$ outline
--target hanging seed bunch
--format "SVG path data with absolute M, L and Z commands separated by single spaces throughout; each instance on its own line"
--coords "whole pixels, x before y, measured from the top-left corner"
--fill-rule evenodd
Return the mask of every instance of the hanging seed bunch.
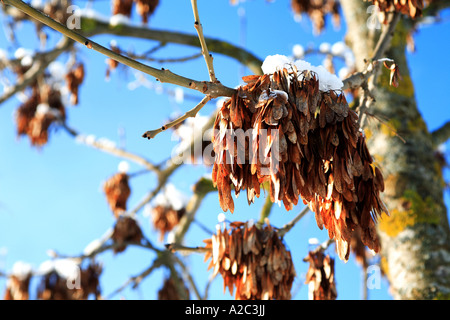
M 136 9 L 137 13 L 141 16 L 142 22 L 144 24 L 148 23 L 148 19 L 154 12 L 159 4 L 159 0 L 112 0 L 111 4 L 112 10 L 112 15 L 121 14 L 125 16 L 131 17 L 133 4 L 136 4 Z
M 108 203 L 116 218 L 122 213 L 126 211 L 127 207 L 127 201 L 131 193 L 131 190 L 129 184 L 129 178 L 127 174 L 122 172 L 118 172 L 110 178 L 104 183 L 103 187 Z
M 315 252 L 309 252 L 308 256 L 304 260 L 310 263 L 306 276 L 305 284 L 309 284 L 309 300 L 336 300 L 337 294 L 334 273 L 334 260 L 329 255 L 325 255 L 321 249 Z
M 160 241 L 163 241 L 165 234 L 171 231 L 178 224 L 180 220 L 186 213 L 186 209 L 182 208 L 178 210 L 176 210 L 170 207 L 159 205 L 152 209 L 152 221 L 155 229 L 159 230 L 160 234 Z
M 30 98 L 21 105 L 16 111 L 15 116 L 18 136 L 26 135 L 29 137 L 30 141 L 33 146 L 43 146 L 48 142 L 49 136 L 49 130 L 52 124 L 65 120 L 65 109 L 61 99 L 61 95 L 59 90 L 54 89 L 46 84 L 41 90 L 34 86 Z
M 223 230 L 219 227 L 211 239 L 204 240 L 207 249 L 211 249 L 205 255 L 205 261 L 211 258 L 208 269 L 213 268 L 215 274 L 220 273 L 224 281 L 224 291 L 228 288 L 231 295 L 236 287 L 235 299 L 240 300 L 266 299 L 286 300 L 291 298 L 290 292 L 295 275 L 296 275 L 290 252 L 286 248 L 276 231 L 269 224 L 260 229 L 253 224 L 240 222 L 234 222 L 230 224 L 231 229 L 227 230 L 226 225 Z
M 56 271 L 52 271 L 44 276 L 42 280 L 38 289 L 37 296 L 39 300 L 72 300 L 73 292 L 67 286 L 67 280 L 59 275 Z
M 76 106 L 79 102 L 79 88 L 80 86 L 83 82 L 85 75 L 84 65 L 82 63 L 78 63 L 67 73 L 66 78 L 67 86 L 69 90 L 71 93 L 71 104 Z
M 21 279 L 14 275 L 13 275 L 8 278 L 5 294 L 4 296 L 4 300 L 28 300 L 29 298 L 29 284 L 31 279 L 31 275 L 23 279 Z
M 142 240 L 143 236 L 141 229 L 137 222 L 134 218 L 124 215 L 120 215 L 117 219 L 116 223 L 114 227 L 113 234 L 111 237 L 113 241 L 118 246 L 114 250 L 115 253 L 123 252 L 127 248 L 125 242 L 139 242 Z
M 234 203 L 230 192 L 233 186 L 237 197 L 241 190 L 247 190 L 247 200 L 250 205 L 260 194 L 260 184 L 267 184 L 272 202 L 283 202 L 286 210 L 290 210 L 301 200 L 315 212 L 318 226 L 328 230 L 330 238 L 335 238 L 340 258 L 347 261 L 349 253 L 349 242 L 356 226 L 360 226 L 362 239 L 365 245 L 378 252 L 379 244 L 374 223 L 378 216 L 387 211 L 379 196 L 384 189 L 383 177 L 379 169 L 374 166 L 363 135 L 359 130 L 356 113 L 348 107 L 344 94 L 332 89 L 334 78 L 328 78 L 325 69 L 317 68 L 315 73 L 308 70 L 299 71 L 296 66 L 302 67 L 304 63 L 297 62 L 286 68 L 277 68 L 272 74 L 244 77 L 246 85 L 239 87 L 234 95 L 224 103 L 217 115 L 213 140 L 216 157 L 212 173 L 213 184 L 217 187 L 222 210 L 234 212 Z M 238 137 L 238 128 L 245 132 L 250 130 L 251 141 L 247 143 Z
M 11 275 L 10 274 L 6 283 L 6 289 L 4 297 L 4 300 L 29 300 L 29 286 L 32 274 L 31 266 L 25 263 L 21 262 L 17 262 L 13 265 L 13 269 Z
M 92 295 L 97 299 L 101 299 L 101 292 L 100 283 L 99 279 L 102 272 L 102 265 L 95 263 L 90 263 L 86 269 L 82 269 L 80 273 L 80 284 L 81 290 L 76 290 L 75 297 L 78 300 L 86 300 Z
M 158 300 L 182 300 L 179 293 L 177 288 L 174 283 L 173 279 L 170 277 L 166 279 L 165 280 L 163 286 L 158 292 Z M 186 297 L 189 297 L 189 291 L 187 287 L 183 284 L 184 285 L 183 287 L 185 294 Z M 180 278 L 179 281 L 183 281 Z
M 325 18 L 327 14 L 332 14 L 333 24 L 337 27 L 340 25 L 339 2 L 334 0 L 291 0 L 291 7 L 294 13 L 300 16 L 303 14 L 307 14 L 313 23 L 314 33 L 317 34 L 321 33 L 325 28 Z
M 135 0 L 136 4 L 136 8 L 138 13 L 141 17 L 144 24 L 148 23 L 148 19 L 154 12 L 159 4 L 159 0 Z
M 408 16 L 412 18 L 417 18 L 422 15 L 422 11 L 424 7 L 422 0 L 372 0 L 372 3 L 377 6 L 380 12 L 378 13 L 380 22 L 385 24 L 387 21 L 387 16 L 389 12 L 396 11 Z
M 81 269 L 77 279 L 68 278 L 64 273 L 56 269 L 50 271 L 44 275 L 38 288 L 37 297 L 41 300 L 87 300 L 92 294 L 96 299 L 100 298 L 99 278 L 101 274 L 102 270 L 101 266 L 95 263 L 89 265 L 86 269 Z M 75 288 L 69 288 L 68 283 L 72 282 Z M 75 286 L 75 282 L 76 280 L 79 287 Z
M 164 235 L 168 232 L 172 231 L 175 226 L 180 222 L 181 218 L 185 215 L 188 202 L 188 197 L 174 186 L 174 185 L 169 182 L 159 194 L 155 197 L 150 214 L 154 228 L 160 232 L 160 241 L 163 241 Z
M 51 0 L 47 2 L 46 2 L 43 8 L 43 11 L 46 15 L 60 23 L 65 25 L 67 21 L 72 14 L 72 11 L 67 8 L 71 6 L 71 1 L 67 0 Z
M 119 62 L 113 59 L 109 58 L 106 60 L 107 66 L 105 79 L 106 78 L 107 81 L 109 79 L 112 72 L 119 66 Z M 118 54 L 121 54 L 122 52 L 120 48 L 118 46 L 115 41 L 111 41 L 110 46 L 112 51 Z
M 112 14 L 114 15 L 121 14 L 125 16 L 130 17 L 132 13 L 133 4 L 134 0 L 112 0 Z
M 356 262 L 360 265 L 365 269 L 367 269 L 369 265 L 369 254 L 366 248 L 366 247 L 361 240 L 360 229 L 356 228 L 355 232 L 354 232 L 351 240 L 350 243 L 351 250 L 355 258 Z

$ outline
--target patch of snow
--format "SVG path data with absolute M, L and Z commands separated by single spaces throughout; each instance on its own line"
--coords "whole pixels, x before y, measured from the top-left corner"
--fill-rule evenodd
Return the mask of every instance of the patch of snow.
M 185 207 L 189 200 L 187 196 L 180 191 L 173 185 L 173 184 L 169 183 L 165 186 L 164 190 L 157 195 L 154 200 L 154 206 L 160 205 L 164 207 L 170 207 L 175 210 L 179 210 Z
M 130 166 L 128 162 L 124 160 L 120 162 L 118 166 L 118 171 L 121 173 L 128 173 L 128 172 L 130 168 Z
M 299 44 L 295 44 L 297 45 L 294 45 L 292 50 L 293 54 L 296 59 L 305 57 L 304 56 L 305 52 L 304 47 Z
M 267 57 L 266 58 L 263 63 L 261 67 L 265 75 L 266 74 L 272 74 L 276 71 L 292 64 L 292 60 L 287 57 L 283 55 L 277 54 L 275 55 L 271 55 Z
M 336 75 L 332 74 L 322 66 L 313 66 L 308 62 L 300 59 L 295 61 L 290 60 L 288 57 L 281 55 L 276 55 L 268 56 L 264 61 L 262 67 L 264 74 L 271 74 L 277 70 L 287 67 L 294 64 L 300 74 L 303 71 L 310 71 L 314 72 L 317 76 L 319 83 L 319 90 L 326 92 L 332 90 L 341 90 L 343 86 L 343 83 Z
M 344 42 L 340 41 L 335 43 L 331 46 L 331 53 L 336 56 L 344 56 L 345 53 L 348 49 Z
M 122 14 L 117 14 L 112 16 L 111 17 L 109 20 L 109 24 L 112 26 L 122 25 L 126 25 L 130 24 L 130 18 Z
M 12 274 L 20 280 L 25 280 L 32 272 L 32 268 L 30 264 L 20 261 L 16 261 L 18 262 L 15 262 L 12 268 Z
M 103 244 L 101 240 L 97 239 L 95 239 L 87 245 L 83 251 L 83 254 L 87 256 L 91 255 L 94 252 L 99 249 L 102 245 Z
M 326 42 L 324 42 L 319 45 L 319 51 L 322 53 L 330 53 L 331 49 L 331 47 L 330 43 Z

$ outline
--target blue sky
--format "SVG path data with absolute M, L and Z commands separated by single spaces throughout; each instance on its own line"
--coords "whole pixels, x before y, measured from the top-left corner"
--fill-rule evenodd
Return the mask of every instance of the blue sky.
M 47 250 L 51 249 L 65 255 L 79 255 L 88 243 L 102 236 L 115 222 L 101 189 L 102 182 L 116 172 L 120 159 L 76 142 L 62 130 L 52 133 L 48 144 L 40 150 L 31 147 L 27 138 L 17 139 L 13 117 L 14 110 L 20 104 L 19 99 L 13 98 L 0 106 L 0 249 L 0 271 L 9 271 L 16 260 L 31 263 L 36 268 L 48 258 Z M 126 85 L 135 80 L 135 72 L 128 68 L 120 68 L 113 73 L 109 82 L 105 81 L 105 56 L 77 45 L 77 56 L 86 66 L 87 76 L 80 92 L 80 106 L 68 107 L 68 124 L 83 134 L 93 134 L 119 143 L 119 138 L 124 136 L 126 149 L 146 157 L 155 163 L 167 160 L 177 143 L 167 131 L 151 141 L 141 138 L 143 132 L 161 126 L 173 112 L 183 112 L 193 107 L 196 103 L 187 99 L 180 105 L 172 98 L 145 87 L 129 90 Z M 233 7 L 225 0 L 211 2 L 200 0 L 198 4 L 205 35 L 243 46 L 262 59 L 268 55 L 276 54 L 291 55 L 294 44 L 318 46 L 324 42 L 334 43 L 343 40 L 345 25 L 338 31 L 330 27 L 321 35 L 313 37 L 311 24 L 308 18 L 296 23 L 287 1 L 278 0 L 272 3 L 254 0 Z M 450 119 L 446 93 L 450 65 L 446 62 L 450 48 L 450 12 L 446 11 L 442 23 L 421 28 L 415 37 L 417 52 L 407 54 L 419 108 L 430 130 L 434 130 Z M 149 266 L 154 256 L 153 252 L 131 247 L 125 253 L 113 255 L 110 251 L 97 257 L 105 265 L 101 280 L 103 293 L 107 295 L 119 287 L 131 276 L 137 275 Z M 295 299 L 307 299 L 307 286 L 303 284 L 308 265 L 301 261 L 309 249 L 308 238 L 318 238 L 320 242 L 327 240 L 327 231 L 318 229 L 313 215 L 309 214 L 284 238 L 292 253 L 297 274 L 293 289 Z M 195 33 L 190 0 L 160 0 L 161 4 L 150 21 L 150 26 L 159 29 Z M 361 295 L 361 271 L 352 258 L 345 265 L 336 256 L 336 276 L 338 299 L 359 299 Z M 113 298 L 142 299 L 155 299 L 167 270 L 159 269 L 153 273 L 135 290 L 128 289 Z M 223 84 L 232 87 L 239 86 L 243 68 L 233 59 L 215 54 L 214 61 L 216 75 Z M 176 171 L 169 181 L 188 195 L 192 193 L 190 186 L 209 170 L 205 167 L 188 165 Z M 165 67 L 178 74 L 198 80 L 207 80 L 208 76 L 204 61 L 197 59 L 183 64 L 151 64 L 156 67 Z M 214 231 L 220 209 L 217 194 L 208 194 L 195 218 Z M 156 185 L 155 175 L 149 173 L 131 179 L 132 193 L 127 205 L 132 208 Z M 244 221 L 258 218 L 263 202 L 262 197 L 249 207 L 244 196 L 235 200 L 236 209 L 234 214 L 226 212 L 226 219 Z M 121 48 L 142 53 L 158 43 L 103 35 L 92 39 L 106 47 L 113 38 Z M 202 292 L 209 276 L 202 254 L 193 254 L 184 258 Z M 272 224 L 279 227 L 288 222 L 302 209 L 300 205 L 290 212 L 275 206 L 270 218 Z M 161 57 L 178 57 L 198 53 L 197 49 L 174 45 L 169 45 L 154 56 Z M 35 48 L 34 26 L 23 24 L 16 31 L 20 45 Z M 186 236 L 185 246 L 198 246 L 210 235 L 194 224 Z M 163 246 L 142 210 L 138 216 L 141 227 L 154 244 Z M 209 297 L 213 299 L 231 299 L 229 294 L 223 294 L 222 278 L 218 277 L 213 283 Z M 390 299 L 386 282 L 383 278 L 380 289 L 369 290 L 369 299 Z M 109 15 L 109 1 L 96 1 L 93 8 L 105 15 Z M 3 31 L 0 35 L 0 48 L 13 53 L 16 48 L 10 46 Z M 210 114 L 216 103 L 211 101 L 201 112 L 202 116 Z M 306 57 L 313 64 L 319 64 L 323 57 Z M 238 16 L 245 12 L 246 22 L 244 30 Z M 139 171 L 140 167 L 130 162 L 130 172 Z M 51 36 L 50 42 L 58 41 L 58 35 L 48 31 Z M 65 63 L 69 55 L 63 55 L 59 60 Z M 6 282 L 0 278 L 0 293 Z M 448 191 L 445 196 L 447 206 L 450 200 Z M 165 84 L 164 89 L 175 88 Z M 153 78 L 145 76 L 155 85 Z M 186 94 L 198 94 L 185 90 Z M 133 19 L 139 21 L 135 13 Z

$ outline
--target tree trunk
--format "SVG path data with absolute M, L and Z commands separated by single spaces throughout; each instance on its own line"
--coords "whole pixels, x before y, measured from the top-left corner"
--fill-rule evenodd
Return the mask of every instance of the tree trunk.
M 387 124 L 369 116 L 364 128 L 369 148 L 376 162 L 382 170 L 385 178 L 385 190 L 383 199 L 390 213 L 390 217 L 385 216 L 378 222 L 378 230 L 381 240 L 382 269 L 389 280 L 391 293 L 394 299 L 450 299 L 450 231 L 443 196 L 444 182 L 438 160 L 434 157 L 433 141 L 425 123 L 418 110 L 406 58 L 406 37 L 408 30 L 403 17 L 397 25 L 390 48 L 385 55 L 398 64 L 402 79 L 397 89 L 389 85 L 389 70 L 383 67 L 373 94 L 376 100 L 368 111 L 379 119 L 387 119 Z M 368 3 L 361 0 L 342 0 L 341 3 L 347 24 L 347 43 L 354 51 L 359 71 L 364 70 L 364 59 L 371 59 L 377 36 L 374 31 L 368 29 L 367 23 L 370 16 L 367 12 Z M 402 137 L 404 141 L 394 134 L 395 132 Z

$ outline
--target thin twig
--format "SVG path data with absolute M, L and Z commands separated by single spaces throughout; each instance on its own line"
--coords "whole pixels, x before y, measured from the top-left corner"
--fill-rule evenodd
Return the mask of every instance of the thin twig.
M 371 117 L 372 117 L 378 121 L 382 124 L 388 127 L 392 133 L 396 136 L 404 143 L 406 143 L 406 140 L 400 135 L 398 133 L 396 129 L 386 121 L 382 119 L 378 116 L 368 112 L 369 111 L 365 111 L 365 115 L 366 114 Z
M 182 260 L 180 259 L 175 255 L 173 255 L 173 257 L 176 263 L 180 266 L 192 289 L 199 300 L 201 300 L 201 296 L 199 291 L 193 279 L 191 274 L 190 274 L 188 269 Z
M 316 253 L 325 251 L 331 245 L 336 242 L 335 241 L 333 237 L 333 239 L 330 238 L 326 240 L 321 244 L 319 245 L 312 251 L 311 252 L 315 254 Z M 309 255 L 302 260 L 305 262 L 309 261 L 309 260 Z
M 270 197 L 266 197 L 266 199 L 263 206 L 260 214 L 260 218 L 258 222 L 261 224 L 263 224 L 270 214 L 271 211 L 274 203 L 272 202 Z
M 200 110 L 211 100 L 211 96 L 207 95 L 201 100 L 200 104 L 199 102 L 195 107 L 188 111 L 182 116 L 170 122 L 158 129 L 147 131 L 141 136 L 150 140 L 150 139 L 154 138 L 159 133 L 179 124 L 185 120 L 190 117 L 195 117 Z
M 382 60 L 382 58 L 385 54 L 389 47 L 393 36 L 394 31 L 400 19 L 400 13 L 396 12 L 392 12 L 388 25 L 383 31 L 375 47 L 373 56 L 371 60 L 374 61 Z M 378 76 L 379 67 L 375 66 L 373 76 L 368 80 L 367 85 L 367 89 L 363 93 L 362 99 L 366 100 L 360 106 L 360 115 L 359 122 L 361 127 L 365 126 L 366 116 L 366 111 L 369 110 L 371 105 L 375 100 L 371 98 L 372 93 L 376 86 L 375 84 Z M 367 97 L 370 99 L 366 99 Z
M 151 266 L 146 269 L 138 275 L 136 276 L 131 277 L 124 283 L 118 288 L 109 294 L 106 298 L 107 301 L 124 290 L 129 286 L 132 284 L 132 289 L 136 289 L 139 284 L 154 270 L 160 267 L 161 265 L 160 260 L 156 259 Z
M 125 24 L 120 26 L 120 28 L 110 26 L 109 23 L 90 17 L 85 17 L 81 16 L 81 25 L 85 22 L 95 26 L 94 28 L 80 30 L 80 32 L 87 36 L 91 36 L 103 34 L 111 34 L 126 37 L 130 37 L 163 42 L 202 48 L 198 39 L 198 35 L 187 33 L 153 29 L 146 26 L 143 27 Z M 255 74 L 262 74 L 261 66 L 263 61 L 243 47 L 236 46 L 231 43 L 218 39 L 205 37 L 208 48 L 216 53 L 232 58 L 249 68 Z
M 218 82 L 215 75 L 213 64 L 213 60 L 212 56 L 209 52 L 206 43 L 203 33 L 203 29 L 202 25 L 200 21 L 197 4 L 197 0 L 191 0 L 191 2 L 193 10 L 195 22 L 194 21 L 195 27 L 197 31 L 201 46 L 203 55 L 208 69 L 210 80 L 211 82 L 216 83 Z
M 114 155 L 118 157 L 124 158 L 132 161 L 143 166 L 144 167 L 149 170 L 159 173 L 160 171 L 159 167 L 153 164 L 148 160 L 143 157 L 120 148 L 110 145 L 102 143 L 100 141 L 93 139 L 88 139 L 88 136 L 80 134 L 72 128 L 70 128 L 64 121 L 61 126 L 72 136 L 78 141 L 95 148 L 100 150 Z
M 187 61 L 196 59 L 202 56 L 202 53 L 197 53 L 192 55 L 176 58 L 156 58 L 150 57 L 146 55 L 137 55 L 129 54 L 129 57 L 135 59 L 139 60 L 143 60 L 160 63 L 172 63 L 185 62 Z
M 172 252 L 186 252 L 191 253 L 195 252 L 200 253 L 206 252 L 211 249 L 209 249 L 204 247 L 198 247 L 200 246 L 194 247 L 188 247 L 178 244 L 174 243 L 170 243 L 165 245 L 168 250 Z
M 308 206 L 304 206 L 306 207 L 291 221 L 278 230 L 278 234 L 280 237 L 284 237 L 284 235 L 292 229 L 298 221 L 300 221 L 310 210 Z

